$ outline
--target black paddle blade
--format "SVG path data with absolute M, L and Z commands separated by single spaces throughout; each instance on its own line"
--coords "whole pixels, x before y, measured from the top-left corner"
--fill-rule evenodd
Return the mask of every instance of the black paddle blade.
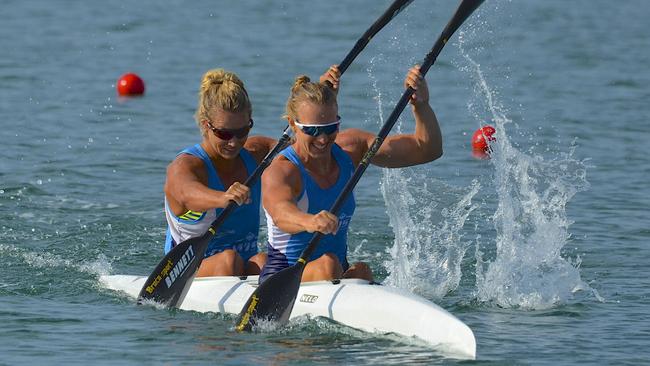
M 304 264 L 298 263 L 273 275 L 257 287 L 257 288 L 249 298 L 238 317 L 235 328 L 239 331 L 251 331 L 252 327 L 260 320 L 267 321 L 273 321 L 282 324 L 287 323 L 300 287 L 301 278 L 304 268 Z
M 212 236 L 208 230 L 203 236 L 190 239 L 183 242 L 175 246 L 161 261 L 147 279 L 138 297 L 138 303 L 142 303 L 145 300 L 151 300 L 169 307 L 177 307 L 182 301 L 189 288 L 201 262 L 199 259 L 202 258 Z

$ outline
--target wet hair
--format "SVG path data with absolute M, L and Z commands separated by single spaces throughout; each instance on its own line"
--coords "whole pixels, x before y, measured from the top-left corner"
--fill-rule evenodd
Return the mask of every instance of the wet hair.
M 289 117 L 295 120 L 297 116 L 298 105 L 303 102 L 310 102 L 319 105 L 336 105 L 337 103 L 335 91 L 328 85 L 324 83 L 319 83 L 311 82 L 309 77 L 305 75 L 300 75 L 295 80 L 290 93 L 286 106 L 285 118 Z
M 223 69 L 213 69 L 205 73 L 202 78 L 199 93 L 198 107 L 195 113 L 195 118 L 198 125 L 203 134 L 206 134 L 201 121 L 210 120 L 209 114 L 217 110 L 221 110 L 234 113 L 243 112 L 247 113 L 250 117 L 252 114 L 252 106 L 243 82 L 235 73 L 227 71 Z

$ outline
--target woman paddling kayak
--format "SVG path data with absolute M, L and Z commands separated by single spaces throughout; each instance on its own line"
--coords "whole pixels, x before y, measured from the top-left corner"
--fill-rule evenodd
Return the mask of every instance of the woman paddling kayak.
M 202 135 L 202 142 L 181 151 L 168 167 L 165 185 L 165 210 L 168 227 L 164 253 L 169 252 L 176 244 L 205 233 L 220 211 L 232 200 L 239 205 L 225 221 L 210 242 L 196 276 L 218 276 L 259 274 L 266 260 L 266 254 L 258 252 L 257 242 L 260 216 L 260 185 L 256 184 L 250 189 L 243 183 L 277 141 L 263 136 L 248 136 L 253 124 L 251 103 L 243 83 L 234 73 L 219 68 L 207 72 L 202 78 L 199 95 L 199 100 L 195 118 Z
M 283 150 L 262 176 L 263 207 L 267 217 L 268 229 L 268 260 L 260 277 L 261 282 L 273 274 L 295 263 L 315 232 L 326 234 L 312 255 L 302 275 L 302 281 L 329 280 L 339 278 L 354 278 L 373 279 L 372 271 L 367 264 L 360 262 L 349 265 L 347 258 L 347 234 L 349 223 L 355 209 L 354 195 L 350 196 L 336 217 L 328 211 L 359 163 L 374 141 L 376 135 L 359 129 L 349 129 L 339 132 L 341 122 L 336 97 L 340 74 L 336 66 L 332 66 L 321 78 L 321 83 L 314 83 L 304 75 L 297 78 L 291 90 L 286 109 L 286 117 L 294 132 L 295 139 L 292 145 Z M 410 102 L 415 120 L 415 133 L 394 135 L 387 138 L 372 160 L 371 164 L 392 168 L 411 166 L 432 161 L 442 156 L 442 137 L 436 117 L 428 102 L 429 96 L 427 85 L 417 66 L 410 69 L 405 80 L 405 87 L 411 87 L 416 91 L 411 98 Z M 333 87 L 325 85 L 328 80 Z

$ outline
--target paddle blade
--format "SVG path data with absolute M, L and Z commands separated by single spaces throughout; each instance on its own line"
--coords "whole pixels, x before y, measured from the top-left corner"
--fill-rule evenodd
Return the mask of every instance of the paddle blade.
M 154 301 L 169 307 L 176 307 L 181 303 L 185 296 L 200 265 L 201 261 L 209 243 L 211 236 L 208 232 L 202 236 L 187 240 L 175 246 L 160 262 L 146 281 L 138 297 L 138 304 L 146 300 Z
M 239 331 L 250 331 L 260 320 L 265 321 L 271 321 L 283 324 L 287 322 L 289 318 L 299 290 L 302 273 L 304 269 L 304 264 L 299 263 L 287 268 L 273 275 L 257 287 L 244 306 L 238 317 L 235 328 Z

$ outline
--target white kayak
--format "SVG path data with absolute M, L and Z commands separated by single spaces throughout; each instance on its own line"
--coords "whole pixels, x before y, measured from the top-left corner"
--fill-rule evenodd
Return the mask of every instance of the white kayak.
M 325 281 L 302 283 L 290 318 L 301 316 L 325 317 L 347 326 L 369 332 L 374 332 L 383 334 L 390 333 L 408 337 L 416 337 L 453 357 L 474 359 L 476 354 L 476 342 L 472 331 L 467 325 L 439 306 L 421 297 L 400 289 L 374 284 L 358 279 L 344 279 L 339 281 Z M 195 278 L 185 298 L 178 308 L 202 312 L 213 312 L 238 314 L 251 294 L 257 286 L 258 280 L 257 276 L 250 276 L 246 279 L 228 276 Z M 133 298 L 137 297 L 146 279 L 144 276 L 122 275 L 100 276 L 100 282 L 107 288 L 124 292 Z

